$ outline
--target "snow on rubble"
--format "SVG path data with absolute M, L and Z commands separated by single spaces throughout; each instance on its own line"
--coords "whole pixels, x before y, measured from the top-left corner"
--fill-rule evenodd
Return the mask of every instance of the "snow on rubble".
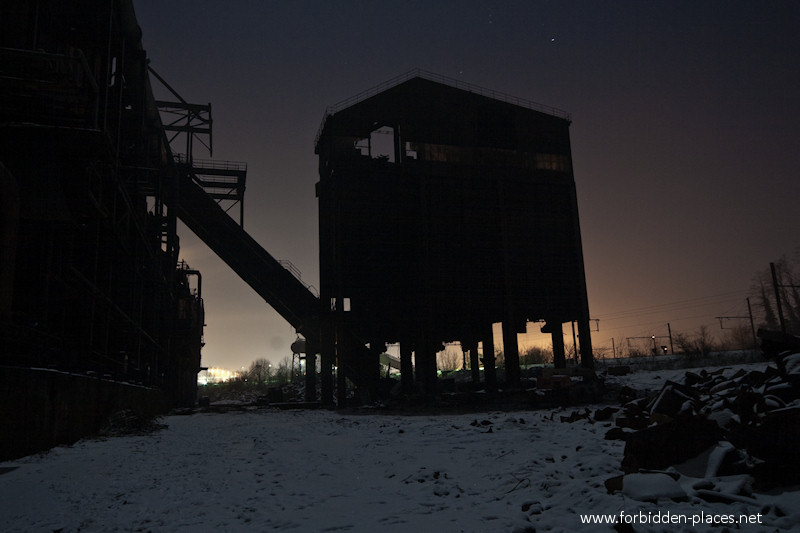
M 159 421 L 167 427 L 144 434 L 83 441 L 42 454 L 0 464 L 0 530 L 5 531 L 375 531 L 402 532 L 419 530 L 449 532 L 613 531 L 613 525 L 587 524 L 588 514 L 638 520 L 627 531 L 664 531 L 664 524 L 652 523 L 655 515 L 708 519 L 757 515 L 759 522 L 724 526 L 734 531 L 800 530 L 800 486 L 761 493 L 746 489 L 748 476 L 720 476 L 718 465 L 731 448 L 722 440 L 698 456 L 693 463 L 652 471 L 624 472 L 621 466 L 627 443 L 606 437 L 617 426 L 615 419 L 626 415 L 618 406 L 597 405 L 578 408 L 408 416 L 365 410 L 337 411 L 258 408 L 167 416 Z M 679 374 L 640 373 L 619 378 L 628 388 L 662 389 L 653 385 L 679 379 Z M 724 531 L 719 524 L 690 524 L 668 526 L 677 531 Z M 704 497 L 702 491 L 736 496 L 723 498 Z M 741 368 L 730 368 L 723 373 L 730 377 Z

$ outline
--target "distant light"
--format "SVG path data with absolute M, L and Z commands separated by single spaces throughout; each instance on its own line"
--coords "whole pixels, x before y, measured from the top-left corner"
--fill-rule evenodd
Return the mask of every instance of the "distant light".
M 555 42 L 555 38 L 553 38 L 555 37 L 551 38 L 551 42 Z

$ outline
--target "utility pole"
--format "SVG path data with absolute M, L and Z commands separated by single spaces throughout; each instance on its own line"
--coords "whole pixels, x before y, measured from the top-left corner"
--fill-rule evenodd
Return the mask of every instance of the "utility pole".
M 753 338 L 753 348 L 757 350 L 757 340 L 752 311 L 749 296 L 746 300 L 748 311 L 748 316 L 722 316 L 716 317 L 720 322 L 721 329 L 726 329 L 723 324 L 723 320 L 730 319 L 749 319 L 750 325 Z
M 650 336 L 630 337 L 626 337 L 626 342 L 627 340 L 630 346 L 630 339 L 651 339 L 653 342 L 653 356 L 657 355 L 658 351 L 656 341 L 657 339 L 668 338 L 664 336 L 660 336 L 652 335 Z M 663 348 L 666 349 L 666 347 Z
M 774 262 L 770 264 L 774 291 L 775 293 L 776 302 L 782 333 L 786 335 L 787 330 L 782 308 L 780 288 L 800 288 L 800 286 L 791 284 L 789 285 L 779 284 Z
M 668 333 L 670 345 L 670 353 L 674 355 L 674 349 L 672 336 L 670 323 L 667 323 Z
M 757 350 L 758 345 L 755 327 L 754 326 L 754 321 L 750 301 L 749 297 L 746 299 L 751 328 L 752 333 L 753 337 L 753 346 L 754 350 Z
M 773 288 L 775 293 L 777 310 L 778 312 L 781 328 L 781 332 L 786 335 L 786 327 L 785 320 L 783 314 L 782 308 L 781 297 L 779 289 L 780 286 L 778 282 L 775 265 L 774 263 L 770 263 L 771 272 L 773 284 Z
M 573 339 L 574 357 L 575 363 L 577 366 L 578 362 L 578 354 L 577 339 L 575 327 L 575 321 L 571 322 Z

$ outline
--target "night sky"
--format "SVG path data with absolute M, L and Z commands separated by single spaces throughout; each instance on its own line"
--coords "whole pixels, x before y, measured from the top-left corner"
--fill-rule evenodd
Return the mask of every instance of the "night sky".
M 189 102 L 213 104 L 213 158 L 248 162 L 244 228 L 275 258 L 292 261 L 308 283 L 318 286 L 317 165 L 313 141 L 326 107 L 416 68 L 571 112 L 571 137 L 591 316 L 600 320 L 592 342 L 600 350 L 635 336 L 666 335 L 669 322 L 673 332 L 692 334 L 705 324 L 716 337 L 723 333 L 715 316 L 743 316 L 754 276 L 784 255 L 792 256 L 799 248 L 800 164 L 800 3 L 795 1 L 517 1 L 302 2 L 182 0 L 135 0 L 135 6 L 151 65 Z M 202 272 L 207 324 L 202 364 L 237 369 L 262 356 L 276 363 L 289 354 L 294 330 L 185 227 L 181 229 L 182 257 Z M 198 149 L 194 157 L 209 157 Z

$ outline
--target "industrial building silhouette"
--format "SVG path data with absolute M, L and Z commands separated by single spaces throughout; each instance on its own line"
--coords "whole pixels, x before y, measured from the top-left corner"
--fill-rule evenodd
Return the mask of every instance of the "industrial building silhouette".
M 78 438 L 98 429 L 112 411 L 133 408 L 146 413 L 162 412 L 170 406 L 194 403 L 204 320 L 199 273 L 180 261 L 175 211 L 166 208 L 176 170 L 149 83 L 146 55 L 141 45 L 141 33 L 130 1 L 45 1 L 4 1 L 0 7 L 0 200 L 2 207 L 0 294 L 0 376 L 3 382 L 0 406 L 5 435 L 0 441 L 0 457 L 19 455 Z
M 417 70 L 328 109 L 318 133 L 321 289 L 319 297 L 243 230 L 246 163 L 196 159 L 194 142 L 212 137 L 211 105 L 188 103 L 149 63 L 131 0 L 44 0 L 4 2 L 0 8 L 0 197 L 2 212 L 0 288 L 0 377 L 6 385 L 0 397 L 0 415 L 11 439 L 3 439 L 0 458 L 26 453 L 93 432 L 113 410 L 131 408 L 153 412 L 194 403 L 204 326 L 201 274 L 180 260 L 179 218 L 306 339 L 306 400 L 343 406 L 353 386 L 370 399 L 379 394 L 380 360 L 386 342 L 400 342 L 403 389 L 437 393 L 436 352 L 444 341 L 460 341 L 470 353 L 474 380 L 480 380 L 478 346 L 483 345 L 486 387 L 495 388 L 493 323 L 502 323 L 506 385 L 513 388 L 521 382 L 515 335 L 530 321 L 542 321 L 552 335 L 557 366 L 565 365 L 562 325 L 570 321 L 578 326 L 583 367 L 592 367 L 589 320 L 567 114 Z M 155 100 L 150 82 L 162 84 L 174 99 Z M 238 222 L 219 203 L 240 204 Z
M 492 323 L 502 323 L 506 384 L 518 387 L 520 379 L 517 333 L 525 333 L 527 321 L 544 321 L 544 330 L 552 333 L 556 364 L 564 366 L 563 322 L 578 323 L 583 366 L 592 366 L 588 308 L 575 187 L 572 169 L 568 114 L 416 69 L 329 110 L 318 135 L 319 184 L 321 299 L 332 302 L 336 324 L 351 329 L 358 338 L 370 345 L 372 355 L 359 362 L 349 361 L 362 374 L 377 375 L 377 356 L 387 342 L 400 343 L 404 382 L 411 387 L 411 351 L 416 363 L 416 378 L 423 388 L 433 390 L 436 380 L 436 355 L 448 341 L 458 341 L 471 355 L 473 369 L 478 369 L 477 347 L 481 341 L 488 385 L 494 387 Z

